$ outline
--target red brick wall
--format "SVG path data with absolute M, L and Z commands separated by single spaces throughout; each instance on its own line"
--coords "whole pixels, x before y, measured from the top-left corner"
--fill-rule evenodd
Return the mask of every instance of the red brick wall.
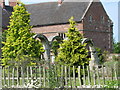
M 112 32 L 112 29 L 110 29 L 109 24 L 108 22 L 109 18 L 106 13 L 102 7 L 104 7 L 98 2 L 94 2 L 90 7 L 83 20 L 83 29 L 88 30 L 83 32 L 85 37 L 93 39 L 93 40 L 95 44 L 95 46 L 99 47 L 103 50 L 106 50 L 111 51 L 112 49 L 112 41 L 113 41 L 112 37 L 112 33 L 109 32 Z M 91 14 L 92 18 L 92 22 L 90 22 L 89 18 Z M 104 16 L 104 22 L 103 24 L 102 20 L 101 16 Z M 90 31 L 91 30 L 93 31 Z
M 17 1 L 19 0 L 8 0 L 9 2 L 9 6 L 16 6 L 17 5 Z
M 63 32 L 63 33 L 67 31 L 70 26 L 68 25 L 70 24 L 65 24 L 61 25 L 53 25 L 49 26 L 37 27 L 32 28 L 32 32 L 37 33 L 42 33 L 46 36 L 49 37 L 58 35 L 58 33 Z M 83 24 L 79 23 L 76 27 L 79 29 L 83 29 Z

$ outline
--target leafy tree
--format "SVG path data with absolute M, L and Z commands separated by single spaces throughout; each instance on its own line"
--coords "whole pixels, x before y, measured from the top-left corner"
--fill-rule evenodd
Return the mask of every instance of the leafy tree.
M 5 45 L 2 47 L 2 61 L 3 65 L 23 65 L 24 63 L 28 64 L 35 63 L 34 59 L 35 60 L 36 58 L 36 60 L 40 59 L 41 54 L 44 52 L 42 45 L 39 41 L 32 38 L 32 36 L 35 34 L 30 32 L 32 27 L 31 25 L 30 27 L 30 15 L 26 10 L 25 5 L 22 3 L 20 3 L 14 7 L 13 10 L 12 14 L 10 18 L 10 25 L 8 26 L 8 30 L 6 32 L 6 41 L 2 43 Z M 34 61 L 31 61 L 32 60 Z
M 120 53 L 120 42 L 115 43 L 113 44 L 114 48 L 113 52 L 116 53 Z
M 75 21 L 73 21 L 73 17 L 69 20 L 70 24 L 70 29 L 69 27 L 67 34 L 66 32 L 67 39 L 62 42 L 64 43 L 60 44 L 59 53 L 56 59 L 56 62 L 62 65 L 74 66 L 78 66 L 86 64 L 88 64 L 89 59 L 87 58 L 88 54 L 88 50 L 85 48 L 86 44 L 83 44 L 81 43 L 83 38 L 82 34 L 78 33 L 80 32 L 76 30 L 78 29 L 74 26 L 76 25 Z

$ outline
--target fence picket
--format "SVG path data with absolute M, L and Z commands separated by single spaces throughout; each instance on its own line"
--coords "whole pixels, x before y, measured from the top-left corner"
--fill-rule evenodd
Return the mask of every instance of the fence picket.
M 75 67 L 73 65 L 73 75 L 74 87 L 76 87 L 76 83 L 75 72 Z
M 82 68 L 83 66 L 83 80 L 85 86 L 86 84 L 85 73 L 85 69 L 83 64 Z
M 41 66 L 39 66 L 39 80 L 40 88 L 42 84 L 41 79 Z
M 96 70 L 94 68 L 93 75 L 94 85 L 96 85 Z
M 53 74 L 54 72 L 54 76 L 56 80 L 57 81 L 58 81 L 57 72 L 57 66 L 52 66 L 54 67 Z
M 104 67 L 102 64 L 102 68 L 99 69 L 98 67 L 94 69 L 96 70 L 90 71 L 89 66 L 88 65 L 86 69 L 85 66 L 78 66 L 77 72 L 78 70 L 77 76 L 75 70 L 75 66 L 72 66 L 72 70 L 70 66 L 69 67 L 65 66 L 61 65 L 63 66 L 53 66 L 51 69 L 55 72 L 52 72 L 53 78 L 54 79 L 59 83 L 60 81 L 60 83 L 61 88 L 65 86 L 66 87 L 70 87 L 68 86 L 75 88 L 78 86 L 85 85 L 96 85 L 103 86 L 103 87 L 107 84 L 106 81 L 107 80 L 111 79 L 114 80 L 118 80 L 117 73 L 116 65 L 113 66 L 115 67 Z M 2 78 L 3 82 L 2 83 L 4 88 L 5 86 L 5 85 L 10 88 L 11 87 L 16 86 L 14 87 L 19 87 L 19 85 L 23 87 L 25 86 L 25 83 L 29 83 L 29 81 L 35 81 L 33 80 L 39 81 L 39 87 L 44 88 L 48 88 L 50 87 L 49 82 L 49 70 L 46 70 L 45 66 L 37 66 L 40 68 L 36 68 L 35 66 L 35 72 L 33 72 L 33 68 L 31 65 L 30 67 L 26 67 L 24 70 L 24 67 L 3 67 L 2 72 Z M 111 74 L 107 73 L 108 71 L 110 72 L 111 70 Z M 108 75 L 111 75 L 110 79 L 109 77 L 108 79 Z M 28 70 L 25 72 L 23 71 Z M 57 73 L 61 72 L 60 73 L 60 74 Z M 55 84 L 58 85 L 60 85 L 59 84 Z M 82 73 L 81 71 L 82 69 Z M 87 76 L 86 74 L 87 72 Z
M 79 66 L 78 66 L 78 74 L 79 86 L 83 85 L 81 83 L 81 76 L 80 71 L 81 67 Z
M 100 78 L 98 68 L 97 66 L 97 77 L 98 85 L 102 85 L 100 83 Z
M 105 84 L 105 82 L 104 71 L 104 66 L 102 64 L 102 72 L 103 84 L 103 88 Z
M 91 84 L 90 72 L 89 66 L 87 66 L 88 76 L 88 85 L 92 85 Z
M 110 66 L 106 65 L 107 70 L 106 71 L 108 81 L 109 79 L 109 71 L 110 73 L 109 67 Z
M 111 67 L 111 79 L 113 82 L 113 67 Z
M 24 74 L 23 67 L 21 67 L 21 71 L 22 81 L 23 88 L 25 84 L 24 78 Z
M 63 74 L 64 70 L 63 68 L 64 68 L 62 64 L 61 69 L 61 87 L 65 86 L 64 85 L 64 84 L 63 76 L 64 78 Z
M 15 68 L 13 66 L 12 77 L 12 86 L 14 86 L 14 74 Z
M 32 66 L 30 66 L 30 73 L 31 79 L 30 77 L 31 81 L 30 79 L 31 83 L 33 80 L 33 75 Z
M 46 73 L 47 73 L 47 79 L 48 85 L 47 85 L 49 89 L 50 87 L 50 83 L 49 78 L 50 78 L 49 74 L 50 76 L 49 71 L 50 67 L 49 67 Z
M 65 85 L 67 85 L 67 66 L 65 66 Z
M 45 80 L 46 82 L 45 75 L 45 67 L 43 67 L 43 84 L 45 88 L 46 83 Z
M 115 75 L 115 79 L 118 80 L 117 73 L 117 66 L 118 65 L 114 64 L 114 69 Z
M 71 73 L 70 70 L 71 70 L 69 65 L 68 69 L 68 73 L 69 79 L 69 83 L 72 89 L 72 87 L 71 77 Z
M 29 67 L 27 65 L 27 83 L 29 83 Z
M 5 67 L 3 67 L 3 77 L 4 81 L 3 79 L 3 83 L 6 87 L 6 78 L 5 71 Z
M 19 67 L 17 65 L 17 73 L 16 71 L 17 75 L 17 86 L 19 86 Z
M 35 79 L 37 79 L 37 66 L 34 67 Z
M 8 88 L 10 85 L 10 69 L 8 65 Z
M 3 74 L 2 70 L 2 66 L 0 64 L 0 89 L 2 89 L 2 72 Z

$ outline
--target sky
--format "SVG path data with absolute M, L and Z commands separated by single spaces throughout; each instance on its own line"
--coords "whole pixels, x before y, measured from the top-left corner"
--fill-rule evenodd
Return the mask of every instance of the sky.
M 113 26 L 114 24 L 113 29 L 113 34 L 114 32 L 113 38 L 114 38 L 116 42 L 120 41 L 120 36 L 119 39 L 118 41 L 118 3 L 120 0 L 100 0 L 102 3 L 108 15 L 113 22 Z M 29 4 L 40 3 L 45 2 L 58 1 L 56 0 L 20 0 L 25 4 Z M 6 1 L 7 4 L 8 2 L 8 0 L 4 0 Z M 120 31 L 119 34 L 120 35 Z
M 118 1 L 120 1 L 120 0 L 112 0 L 114 1 L 107 0 L 101 0 L 104 7 L 108 15 L 113 22 L 113 26 L 114 24 L 113 29 L 113 34 L 114 32 L 113 37 L 114 38 L 116 42 L 120 41 L 120 37 L 118 41 Z

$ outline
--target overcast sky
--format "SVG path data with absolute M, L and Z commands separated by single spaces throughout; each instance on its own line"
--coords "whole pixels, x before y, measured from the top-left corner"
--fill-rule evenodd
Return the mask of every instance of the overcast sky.
M 120 0 L 100 0 L 102 3 L 108 15 L 113 22 L 114 24 L 113 28 L 114 34 L 114 36 L 113 36 L 116 42 L 117 40 L 118 42 L 118 1 L 120 1 Z M 38 3 L 45 2 L 56 1 L 58 0 L 21 0 L 23 3 L 28 4 Z M 8 0 L 4 0 L 7 2 L 8 4 Z M 71 0 L 73 1 L 75 0 Z M 85 0 L 83 0 L 83 1 L 84 1 Z M 119 38 L 119 40 L 120 40 L 120 39 Z

